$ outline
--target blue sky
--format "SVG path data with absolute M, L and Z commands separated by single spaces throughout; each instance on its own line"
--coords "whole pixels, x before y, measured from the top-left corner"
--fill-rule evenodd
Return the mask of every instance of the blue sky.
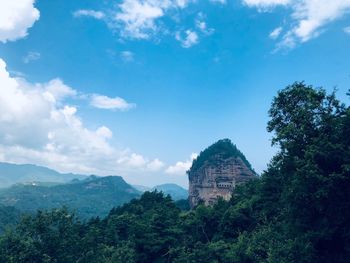
M 65 172 L 93 173 L 102 175 L 115 174 L 122 175 L 128 182 L 150 186 L 167 182 L 173 182 L 186 186 L 188 181 L 185 172 L 195 155 L 218 139 L 229 138 L 239 147 L 258 172 L 262 172 L 276 150 L 270 146 L 271 135 L 266 132 L 267 112 L 276 92 L 297 80 L 331 90 L 337 86 L 339 96 L 345 103 L 348 99 L 345 95 L 350 85 L 350 0 L 325 1 L 321 0 L 196 0 L 122 0 L 118 1 L 16 0 L 11 3 L 0 2 L 0 121 L 0 160 L 18 163 L 33 163 L 50 167 Z

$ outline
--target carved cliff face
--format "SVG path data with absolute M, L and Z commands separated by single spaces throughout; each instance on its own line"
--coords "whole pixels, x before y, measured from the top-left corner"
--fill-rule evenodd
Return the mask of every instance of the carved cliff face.
M 235 156 L 229 157 L 224 154 L 217 153 L 209 157 L 211 158 L 204 161 L 194 169 L 192 169 L 188 172 L 189 180 L 189 201 L 192 208 L 202 202 L 206 205 L 212 205 L 221 197 L 226 200 L 230 199 L 232 195 L 232 192 L 236 185 L 243 183 L 255 177 L 254 173 L 247 165 L 240 156 Z

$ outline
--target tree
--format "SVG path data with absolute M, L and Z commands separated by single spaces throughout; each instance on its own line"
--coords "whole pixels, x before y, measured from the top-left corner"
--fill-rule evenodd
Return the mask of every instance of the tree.
M 295 83 L 278 93 L 269 112 L 271 119 L 268 124 L 268 130 L 274 133 L 273 143 L 280 146 L 280 152 L 275 158 L 272 164 L 272 168 L 267 173 L 265 177 L 269 177 L 272 170 L 277 171 L 277 178 L 281 178 L 281 199 L 280 203 L 284 209 L 283 218 L 285 225 L 289 228 L 287 232 L 290 238 L 301 238 L 312 243 L 316 262 L 346 262 L 349 255 L 349 246 L 350 196 L 349 192 L 350 182 L 349 166 L 350 162 L 349 133 L 349 109 L 337 100 L 334 92 L 327 96 L 325 89 L 315 89 L 302 83 Z

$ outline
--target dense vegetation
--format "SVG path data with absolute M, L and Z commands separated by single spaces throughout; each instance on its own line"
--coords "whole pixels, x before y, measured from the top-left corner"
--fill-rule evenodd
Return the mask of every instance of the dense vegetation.
M 82 263 L 133 262 L 274 262 L 278 263 L 301 262 L 349 262 L 350 252 L 350 109 L 337 100 L 334 93 L 327 95 L 323 89 L 315 89 L 302 83 L 296 83 L 283 90 L 274 98 L 269 114 L 268 130 L 274 133 L 273 144 L 278 145 L 280 150 L 261 177 L 236 188 L 232 199 L 228 202 L 221 200 L 212 207 L 199 206 L 195 209 L 188 212 L 181 211 L 169 197 L 157 192 L 147 192 L 139 199 L 112 210 L 105 219 L 95 218 L 87 222 L 82 222 L 66 209 L 54 210 L 50 212 L 38 212 L 36 216 L 26 217 L 17 227 L 0 238 L 0 262 L 14 263 L 49 262 L 65 263 L 76 262 Z
M 4 232 L 7 228 L 15 225 L 19 222 L 21 213 L 19 213 L 21 212 L 13 207 L 9 207 L 0 205 L 0 234 Z
M 84 218 L 88 218 L 94 216 L 106 216 L 110 210 L 114 207 L 128 202 L 134 198 L 139 197 L 140 193 L 124 181 L 122 177 L 116 176 L 101 177 L 91 176 L 83 180 L 74 180 L 69 183 L 54 185 L 38 183 L 32 184 L 20 184 L 4 189 L 0 190 L 0 204 L 8 206 L 12 206 L 23 212 L 30 213 L 36 212 L 39 209 L 51 209 L 66 206 L 77 211 L 78 215 Z
M 183 188 L 178 185 L 174 184 L 161 184 L 163 185 L 158 185 L 152 188 L 150 191 L 154 191 L 157 190 L 158 192 L 162 192 L 166 195 L 170 195 L 173 200 L 176 201 L 186 199 L 188 199 L 188 190 L 187 190 Z
M 222 159 L 226 159 L 232 157 L 237 157 L 241 158 L 244 163 L 251 169 L 252 169 L 251 165 L 242 152 L 232 143 L 230 139 L 222 139 L 213 144 L 200 153 L 199 155 L 193 162 L 190 170 L 194 171 L 201 167 L 204 163 L 207 163 L 212 165 L 216 165 L 217 159 L 217 155 L 220 155 Z

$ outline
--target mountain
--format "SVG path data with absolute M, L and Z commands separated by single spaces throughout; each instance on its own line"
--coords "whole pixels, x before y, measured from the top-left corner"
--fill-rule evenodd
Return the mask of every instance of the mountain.
M 220 156 L 221 159 L 236 158 L 241 159 L 244 164 L 251 170 L 255 173 L 252 168 L 251 165 L 244 155 L 237 147 L 237 146 L 232 143 L 230 139 L 221 139 L 210 146 L 204 150 L 200 152 L 199 156 L 194 160 L 190 169 L 190 170 L 194 170 L 198 169 L 206 163 L 214 165 L 221 164 L 217 157 Z
M 150 187 L 139 185 L 132 185 L 135 189 L 141 192 L 152 191 L 152 188 Z
M 69 173 L 67 174 L 63 174 L 48 168 L 34 165 L 30 164 L 20 164 L 22 165 L 7 163 L 0 162 L 0 188 L 5 188 L 17 183 L 42 182 L 66 183 L 74 179 L 82 179 L 88 176 L 82 175 Z
M 118 206 L 140 196 L 140 192 L 135 189 L 124 181 L 122 177 L 118 176 L 111 176 L 103 177 L 91 176 L 81 180 L 74 180 L 69 183 L 50 186 L 44 186 L 40 184 L 18 184 L 8 188 L 0 190 L 0 204 L 8 206 L 12 206 L 24 212 L 34 212 L 39 209 L 50 209 L 65 206 L 76 211 L 81 217 L 86 218 L 94 216 L 105 216 L 113 207 Z
M 188 199 L 188 191 L 180 186 L 175 184 L 161 184 L 163 185 L 159 185 L 152 188 L 152 191 L 156 190 L 159 191 L 163 192 L 165 194 L 169 194 L 172 198 L 175 201 L 183 199 Z
M 238 185 L 256 178 L 256 174 L 248 161 L 242 152 L 228 139 L 224 139 L 218 141 L 200 153 L 197 159 L 194 160 L 192 166 L 188 172 L 189 180 L 189 200 L 192 208 L 203 202 L 206 205 L 211 205 L 215 203 L 219 197 L 228 200 L 231 198 L 234 188 Z

